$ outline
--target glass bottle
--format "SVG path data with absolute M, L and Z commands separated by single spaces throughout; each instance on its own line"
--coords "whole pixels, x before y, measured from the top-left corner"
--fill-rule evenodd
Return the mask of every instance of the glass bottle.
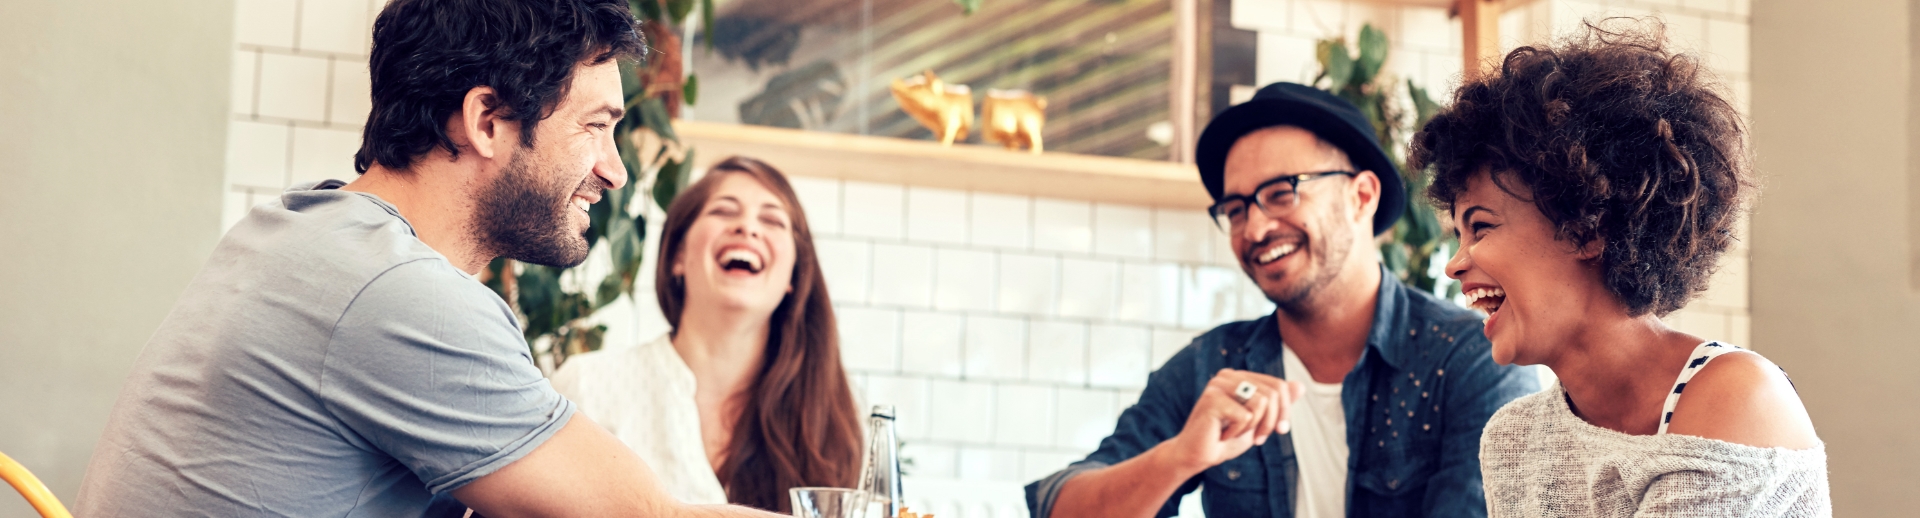
M 874 405 L 869 418 L 869 430 L 870 436 L 866 459 L 857 489 L 867 492 L 871 518 L 897 518 L 898 506 L 903 502 L 894 418 L 894 407 L 890 405 Z

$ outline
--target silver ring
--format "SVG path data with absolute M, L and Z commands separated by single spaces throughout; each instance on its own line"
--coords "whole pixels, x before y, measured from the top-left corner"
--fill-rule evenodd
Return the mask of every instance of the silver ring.
M 1242 404 L 1246 404 L 1250 399 L 1256 395 L 1258 390 L 1256 385 L 1248 381 L 1242 381 L 1235 388 L 1232 395 L 1235 400 Z

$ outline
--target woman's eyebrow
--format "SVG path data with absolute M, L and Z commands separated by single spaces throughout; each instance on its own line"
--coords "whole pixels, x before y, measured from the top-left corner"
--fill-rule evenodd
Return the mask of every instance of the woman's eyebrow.
M 1490 214 L 1495 214 L 1492 210 L 1482 206 L 1475 205 L 1470 207 L 1463 212 L 1460 218 L 1463 221 L 1471 219 L 1473 215 L 1479 212 L 1486 212 Z
M 1463 223 L 1470 220 L 1473 215 L 1479 212 L 1486 212 L 1490 214 L 1494 213 L 1492 210 L 1482 206 L 1475 205 L 1468 208 L 1460 214 L 1459 219 Z M 1466 225 L 1453 225 L 1452 232 L 1455 239 L 1458 240 L 1461 235 L 1461 227 Z

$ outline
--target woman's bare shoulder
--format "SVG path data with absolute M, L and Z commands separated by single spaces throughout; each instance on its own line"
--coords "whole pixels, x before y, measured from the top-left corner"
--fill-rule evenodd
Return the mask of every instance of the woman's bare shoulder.
M 1781 369 L 1760 355 L 1746 352 L 1722 354 L 1703 366 L 1685 386 L 1668 428 L 1669 433 L 1688 435 L 1765 448 L 1807 449 L 1820 445 L 1811 420 L 1793 385 Z

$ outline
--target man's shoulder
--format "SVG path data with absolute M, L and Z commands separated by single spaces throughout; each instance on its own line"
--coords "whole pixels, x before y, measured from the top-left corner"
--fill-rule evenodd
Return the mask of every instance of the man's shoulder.
M 1417 288 L 1407 287 L 1404 291 L 1410 317 L 1431 326 L 1439 326 L 1441 330 L 1471 328 L 1477 328 L 1485 319 L 1480 313 Z
M 1253 334 L 1263 329 L 1274 329 L 1271 315 L 1253 319 L 1229 322 L 1217 326 L 1196 337 L 1195 342 L 1205 342 L 1215 344 L 1226 344 L 1244 341 L 1251 338 Z
M 1491 343 L 1484 333 L 1484 318 L 1480 313 L 1415 288 L 1407 287 L 1401 290 L 1401 302 L 1405 305 L 1399 320 L 1401 327 L 1390 331 L 1397 334 L 1391 341 L 1403 369 L 1411 372 L 1456 373 L 1444 377 L 1455 382 L 1483 388 L 1494 387 L 1513 388 L 1515 396 L 1533 392 L 1539 388 L 1537 379 L 1529 375 L 1517 375 L 1518 366 L 1502 366 L 1493 361 Z
M 255 207 L 229 231 L 227 239 L 252 250 L 323 265 L 356 269 L 372 273 L 397 264 L 423 258 L 445 258 L 418 239 L 412 227 L 394 207 L 371 195 L 334 189 L 306 189 L 299 186 L 290 189 L 278 198 Z
M 407 260 L 387 266 L 368 278 L 348 304 L 348 311 L 383 315 L 387 320 L 414 321 L 421 323 L 443 323 L 449 321 L 463 321 L 512 319 L 508 306 L 490 288 L 462 272 L 440 257 L 421 257 Z
M 1430 350 L 1436 348 L 1451 353 L 1445 356 L 1462 357 L 1483 356 L 1492 348 L 1484 333 L 1484 317 L 1479 313 L 1421 290 L 1408 287 L 1402 291 L 1405 306 L 1401 321 L 1404 328 L 1397 330 L 1409 345 Z
M 1175 354 L 1166 364 L 1170 365 L 1183 360 L 1190 362 L 1193 356 L 1203 351 L 1212 351 L 1243 344 L 1252 339 L 1254 334 L 1266 330 L 1276 332 L 1271 315 L 1254 319 L 1230 322 L 1219 325 L 1195 337 L 1190 343 Z

